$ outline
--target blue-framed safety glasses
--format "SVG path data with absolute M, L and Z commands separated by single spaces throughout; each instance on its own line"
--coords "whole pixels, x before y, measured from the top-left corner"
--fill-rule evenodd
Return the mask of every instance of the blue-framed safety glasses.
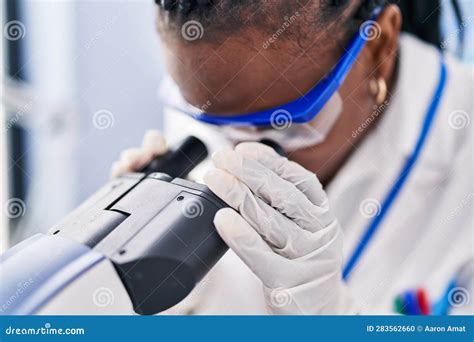
M 351 41 L 341 58 L 325 78 L 318 83 L 302 97 L 283 105 L 273 108 L 256 112 L 234 115 L 222 115 L 212 114 L 188 104 L 184 106 L 182 102 L 178 105 L 176 103 L 166 103 L 191 116 L 195 119 L 202 122 L 218 126 L 243 126 L 266 127 L 274 126 L 275 117 L 275 113 L 283 113 L 290 116 L 287 120 L 294 124 L 304 124 L 313 120 L 321 111 L 341 86 L 354 63 L 365 45 L 366 41 L 370 39 L 370 34 L 377 30 L 375 20 L 381 12 L 384 7 L 379 7 L 374 10 L 370 20 L 364 23 L 359 31 Z M 168 102 L 165 97 L 164 102 Z

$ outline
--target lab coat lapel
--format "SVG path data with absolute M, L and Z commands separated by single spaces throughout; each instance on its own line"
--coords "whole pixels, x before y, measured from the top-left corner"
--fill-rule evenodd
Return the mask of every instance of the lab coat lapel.
M 424 46 L 410 36 L 404 35 L 401 39 L 399 74 L 396 86 L 388 100 L 388 108 L 380 119 L 377 128 L 372 130 L 353 154 L 347 163 L 327 189 L 332 206 L 339 218 L 345 234 L 345 254 L 346 258 L 351 254 L 369 223 L 380 210 L 380 206 L 398 176 L 403 164 L 411 153 L 417 141 L 429 105 L 439 78 L 439 60 L 430 47 Z M 409 177 L 414 177 L 416 173 L 416 168 L 423 164 L 423 159 L 430 157 L 422 152 L 421 159 Z M 433 177 L 434 182 L 440 177 Z

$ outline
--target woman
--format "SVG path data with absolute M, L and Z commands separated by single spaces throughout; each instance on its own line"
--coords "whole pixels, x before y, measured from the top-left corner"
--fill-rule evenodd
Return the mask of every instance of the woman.
M 397 312 L 411 314 L 447 312 L 446 305 L 433 305 L 443 294 L 458 312 L 473 312 L 468 302 L 472 281 L 472 207 L 473 189 L 472 134 L 468 127 L 472 116 L 472 71 L 449 56 L 442 57 L 436 47 L 407 34 L 400 35 L 401 28 L 419 35 L 426 41 L 439 44 L 439 2 L 396 1 L 402 8 L 379 1 L 176 1 L 158 2 L 158 28 L 162 40 L 169 72 L 185 102 L 207 114 L 193 113 L 190 106 L 173 105 L 166 117 L 166 128 L 171 135 L 197 133 L 209 140 L 217 134 L 232 142 L 232 148 L 215 152 L 213 158 L 214 167 L 204 175 L 204 183 L 235 210 L 223 209 L 215 216 L 215 227 L 231 249 L 187 299 L 166 313 L 191 314 L 318 314 L 391 313 L 397 303 Z M 146 135 L 143 148 L 127 150 L 113 167 L 113 175 L 140 168 L 155 155 L 164 152 L 164 139 L 156 131 Z M 281 157 L 269 147 L 254 142 L 263 137 L 271 138 L 284 146 L 288 159 Z M 166 102 L 175 96 L 170 86 L 165 88 Z M 455 293 L 465 295 L 464 303 L 453 302 Z M 214 138 L 214 146 L 222 147 L 220 139 Z M 178 109 L 193 115 L 187 119 Z M 343 70 L 338 76 L 329 72 Z

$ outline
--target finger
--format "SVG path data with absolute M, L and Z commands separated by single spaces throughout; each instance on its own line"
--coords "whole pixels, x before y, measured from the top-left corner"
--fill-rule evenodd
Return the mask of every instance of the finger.
M 142 145 L 142 149 L 148 154 L 156 156 L 163 155 L 167 150 L 167 146 L 166 141 L 160 131 L 156 130 L 150 130 L 145 133 Z
M 151 160 L 153 156 L 151 153 L 139 148 L 132 148 L 123 151 L 120 157 L 120 161 L 126 168 L 129 172 L 138 171 L 144 166 Z
M 273 281 L 272 276 L 275 272 L 273 269 L 275 265 L 279 265 L 285 259 L 274 253 L 270 247 L 254 229 L 236 212 L 229 208 L 224 208 L 217 212 L 214 219 L 214 223 L 219 234 L 226 243 L 253 272 L 261 279 L 264 284 L 269 284 Z
M 275 252 L 287 258 L 292 259 L 299 257 L 308 253 L 314 249 L 314 234 L 302 229 L 294 222 L 271 207 L 252 193 L 248 187 L 233 176 L 222 170 L 217 169 L 209 172 L 204 176 L 204 181 L 213 192 L 233 208 L 239 211 L 241 215 L 271 247 Z
M 110 175 L 110 178 L 116 178 L 128 172 L 126 165 L 125 165 L 119 161 L 117 161 L 112 164 Z
M 236 146 L 235 151 L 243 156 L 254 160 L 271 170 L 279 176 L 293 184 L 301 191 L 305 194 L 312 203 L 318 206 L 323 207 L 327 206 L 328 202 L 326 194 L 316 175 L 295 162 L 290 161 L 286 158 L 279 155 L 270 147 L 260 143 L 250 142 L 246 142 Z
M 229 152 L 220 151 L 213 154 L 213 160 L 216 167 L 225 170 L 239 179 L 251 189 L 253 193 L 262 198 L 265 202 L 293 220 L 302 228 L 312 232 L 317 231 L 328 225 L 327 218 L 325 214 L 326 210 L 317 206 L 313 205 L 305 195 L 291 183 L 283 179 L 267 168 L 252 159 L 248 159 L 233 151 Z
M 284 286 L 291 287 L 302 283 L 306 283 L 314 280 L 315 274 L 321 274 L 325 272 L 329 274 L 337 269 L 333 263 L 327 260 L 327 250 L 334 241 L 343 241 L 333 234 L 326 243 L 314 249 L 311 256 L 320 260 L 318 269 L 307 269 L 308 262 L 299 262 L 294 260 L 290 260 L 275 253 L 271 248 L 243 217 L 232 209 L 228 208 L 224 208 L 217 212 L 214 219 L 214 224 L 220 236 L 226 243 L 239 257 L 262 281 L 267 287 L 274 288 Z

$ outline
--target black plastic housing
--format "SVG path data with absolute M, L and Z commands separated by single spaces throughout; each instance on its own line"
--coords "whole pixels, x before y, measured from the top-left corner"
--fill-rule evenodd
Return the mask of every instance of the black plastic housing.
M 114 265 L 131 299 L 135 311 L 140 314 L 150 315 L 163 311 L 177 304 L 188 295 L 195 286 L 223 255 L 228 249 L 214 227 L 213 221 L 216 211 L 228 206 L 217 197 L 205 186 L 176 177 L 184 177 L 207 156 L 207 149 L 201 141 L 194 137 L 189 137 L 176 149 L 163 156 L 155 158 L 141 173 L 130 173 L 109 182 L 57 225 L 50 230 L 50 234 L 57 234 L 79 242 L 105 255 Z
M 162 169 L 174 175 L 187 175 L 207 154 L 204 144 L 194 137 L 189 137 L 176 149 L 161 158 L 156 158 L 144 171 L 153 173 L 130 173 L 111 181 L 86 201 L 51 230 L 49 234 L 57 234 L 75 240 L 105 255 L 114 265 L 131 299 L 135 311 L 140 314 L 155 314 L 173 306 L 187 296 L 195 286 L 228 249 L 217 233 L 213 224 L 214 215 L 221 208 L 226 207 L 225 203 L 215 196 L 206 186 L 161 173 L 156 173 L 157 169 Z
M 172 307 L 186 297 L 195 286 L 223 255 L 228 248 L 217 233 L 213 224 L 215 213 L 225 205 L 204 186 L 179 179 L 168 182 L 158 179 L 152 174 L 131 191 L 128 195 L 115 205 L 113 209 L 131 213 L 130 217 L 105 238 L 95 249 L 106 255 L 114 264 L 130 296 L 136 313 L 150 315 Z M 153 203 L 152 207 L 146 203 Z
M 166 174 L 173 178 L 185 178 L 187 174 L 206 158 L 207 158 L 208 154 L 207 148 L 203 142 L 194 136 L 189 136 L 174 150 L 169 150 L 166 154 L 154 158 L 148 165 L 143 168 L 141 172 L 148 174 L 155 172 L 165 173 Z

